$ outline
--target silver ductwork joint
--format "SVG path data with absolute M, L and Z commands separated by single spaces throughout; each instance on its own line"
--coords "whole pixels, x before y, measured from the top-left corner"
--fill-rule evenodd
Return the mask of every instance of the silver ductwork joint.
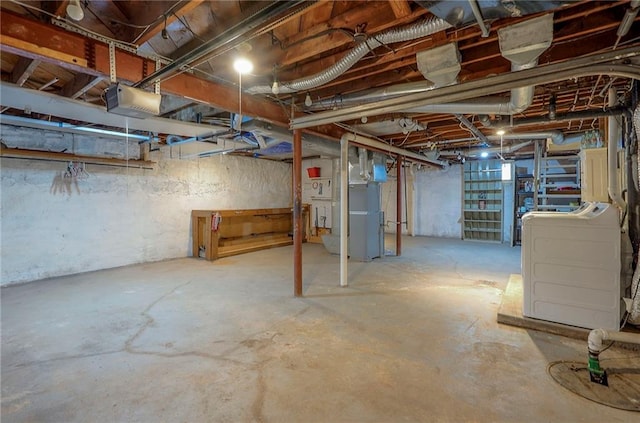
M 500 50 L 502 55 L 511 62 L 511 70 L 515 72 L 532 68 L 537 65 L 538 58 L 551 44 L 553 37 L 553 14 L 549 14 L 536 18 L 498 30 Z M 527 109 L 533 101 L 534 91 L 534 86 L 527 86 L 519 88 L 512 89 L 510 98 L 496 97 L 474 99 L 458 103 L 435 104 L 405 110 L 409 113 L 441 113 L 487 115 L 491 114 L 510 115 L 519 113 Z M 427 79 L 433 80 L 431 74 L 423 72 Z
M 392 29 L 382 33 L 371 36 L 366 42 L 361 42 L 344 57 L 332 66 L 320 73 L 288 82 L 280 81 L 280 93 L 283 94 L 310 90 L 333 81 L 357 63 L 363 57 L 368 53 L 380 46 L 422 38 L 447 29 L 452 26 L 443 19 L 433 17 L 422 22 L 400 29 Z M 267 94 L 271 93 L 272 86 L 267 85 L 250 87 L 247 91 L 250 94 Z

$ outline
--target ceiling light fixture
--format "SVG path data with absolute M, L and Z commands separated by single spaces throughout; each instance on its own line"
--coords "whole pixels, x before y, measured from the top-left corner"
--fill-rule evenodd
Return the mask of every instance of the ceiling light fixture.
M 366 124 L 368 121 L 368 117 L 366 116 L 362 116 L 361 118 L 361 122 L 364 124 Z
M 251 61 L 244 57 L 239 57 L 237 58 L 236 58 L 233 64 L 234 69 L 241 75 L 245 74 L 249 74 L 253 69 L 253 65 Z
M 68 16 L 72 19 L 76 21 L 81 21 L 84 17 L 84 11 L 80 3 L 80 0 L 70 0 L 66 8 L 66 12 Z
M 487 158 L 489 154 L 487 151 L 483 151 L 482 153 L 481 151 L 480 157 L 483 158 Z
M 306 105 L 304 106 L 310 107 L 313 103 L 311 98 L 310 93 L 307 92 L 304 103 Z
M 167 28 L 167 17 L 165 13 L 164 18 L 164 27 L 161 32 L 161 37 L 166 40 L 169 38 Z
M 271 90 L 274 95 L 278 95 L 280 92 L 280 86 L 278 81 L 277 72 L 277 64 L 273 64 L 273 83 L 271 89 Z
M 501 129 L 497 131 L 496 134 L 500 136 L 504 135 L 505 134 L 505 130 Z

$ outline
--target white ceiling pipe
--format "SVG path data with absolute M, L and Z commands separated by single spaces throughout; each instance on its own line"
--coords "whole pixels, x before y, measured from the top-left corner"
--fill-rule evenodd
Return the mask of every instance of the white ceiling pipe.
M 607 151 L 608 155 L 608 174 L 609 172 L 608 190 L 609 196 L 616 206 L 623 211 L 626 210 L 626 203 L 621 196 L 617 173 L 618 166 L 617 159 L 618 159 L 617 148 L 618 138 L 620 133 L 618 124 L 615 116 L 610 116 L 608 119 L 608 147 Z M 608 91 L 608 107 L 612 108 L 616 106 L 617 96 L 616 89 L 612 86 Z
M 439 113 L 462 114 L 487 114 L 512 115 L 524 111 L 532 104 L 534 92 L 534 86 L 526 86 L 524 87 L 512 89 L 510 98 L 500 97 L 495 97 L 472 99 L 462 102 L 427 105 L 404 110 L 405 113 Z M 512 71 L 516 72 L 520 70 L 529 69 L 537 65 L 537 60 L 527 65 L 520 65 L 512 64 Z
M 466 157 L 474 157 L 479 156 L 484 153 L 493 154 L 502 153 L 512 153 L 532 144 L 532 140 L 520 143 L 502 147 L 477 148 L 466 150 L 468 149 L 461 149 L 449 152 L 441 152 L 441 156 L 456 156 L 460 154 Z
M 341 138 L 341 140 L 347 140 L 347 142 L 352 142 L 360 146 L 369 147 L 389 154 L 400 155 L 411 161 L 416 161 L 420 163 L 430 164 L 442 167 L 446 166 L 448 163 L 437 160 L 432 160 L 421 154 L 400 148 L 375 140 L 362 136 L 351 133 L 346 133 Z
M 84 135 L 91 135 L 109 138 L 127 138 L 144 142 L 150 141 L 153 137 L 135 134 L 129 134 L 125 132 L 112 131 L 103 129 L 69 124 L 64 122 L 54 121 L 47 121 L 4 114 L 0 114 L 0 124 L 12 125 L 17 126 L 50 131 L 69 133 Z
M 408 109 L 430 104 L 438 104 L 443 101 L 450 100 L 456 101 L 493 94 L 509 89 L 525 86 L 544 84 L 561 81 L 570 78 L 578 78 L 602 74 L 634 79 L 640 79 L 640 71 L 633 66 L 608 64 L 596 65 L 587 64 L 578 69 L 573 67 L 578 63 L 582 63 L 582 59 L 558 64 L 546 65 L 544 69 L 538 68 L 496 76 L 418 93 L 395 97 L 380 101 L 338 110 L 301 116 L 290 120 L 290 129 L 301 129 L 366 117 L 396 112 L 402 112 Z M 629 50 L 624 50 L 624 54 L 619 52 L 619 58 L 639 55 L 640 51 L 635 51 L 626 56 Z M 568 65 L 570 69 L 561 69 Z
M 204 137 L 212 133 L 228 129 L 221 126 L 196 124 L 169 119 L 153 117 L 144 119 L 127 117 L 107 112 L 106 107 L 94 105 L 81 101 L 66 98 L 45 92 L 23 88 L 16 85 L 0 81 L 0 96 L 3 105 L 20 110 L 30 110 L 35 113 L 88 122 L 95 124 L 125 129 L 144 131 L 192 137 Z

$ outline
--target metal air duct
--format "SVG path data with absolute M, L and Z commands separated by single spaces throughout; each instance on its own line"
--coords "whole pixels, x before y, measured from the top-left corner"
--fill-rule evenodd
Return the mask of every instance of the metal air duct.
M 328 69 L 317 74 L 291 81 L 279 81 L 279 92 L 283 94 L 309 90 L 320 86 L 326 84 L 342 75 L 368 53 L 379 46 L 422 38 L 444 30 L 452 26 L 445 21 L 439 18 L 431 18 L 424 21 L 404 28 L 396 29 L 392 29 L 373 36 L 365 42 L 361 42 L 344 57 Z M 272 86 L 268 85 L 250 87 L 247 91 L 250 94 L 270 94 L 272 91 Z

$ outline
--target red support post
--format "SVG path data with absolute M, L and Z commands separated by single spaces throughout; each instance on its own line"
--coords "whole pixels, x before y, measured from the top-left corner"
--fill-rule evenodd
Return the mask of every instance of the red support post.
M 303 235 L 302 202 L 302 189 L 301 185 L 302 175 L 302 131 L 298 129 L 293 131 L 293 223 L 294 235 L 293 240 L 294 244 L 294 297 L 302 297 L 302 245 Z

